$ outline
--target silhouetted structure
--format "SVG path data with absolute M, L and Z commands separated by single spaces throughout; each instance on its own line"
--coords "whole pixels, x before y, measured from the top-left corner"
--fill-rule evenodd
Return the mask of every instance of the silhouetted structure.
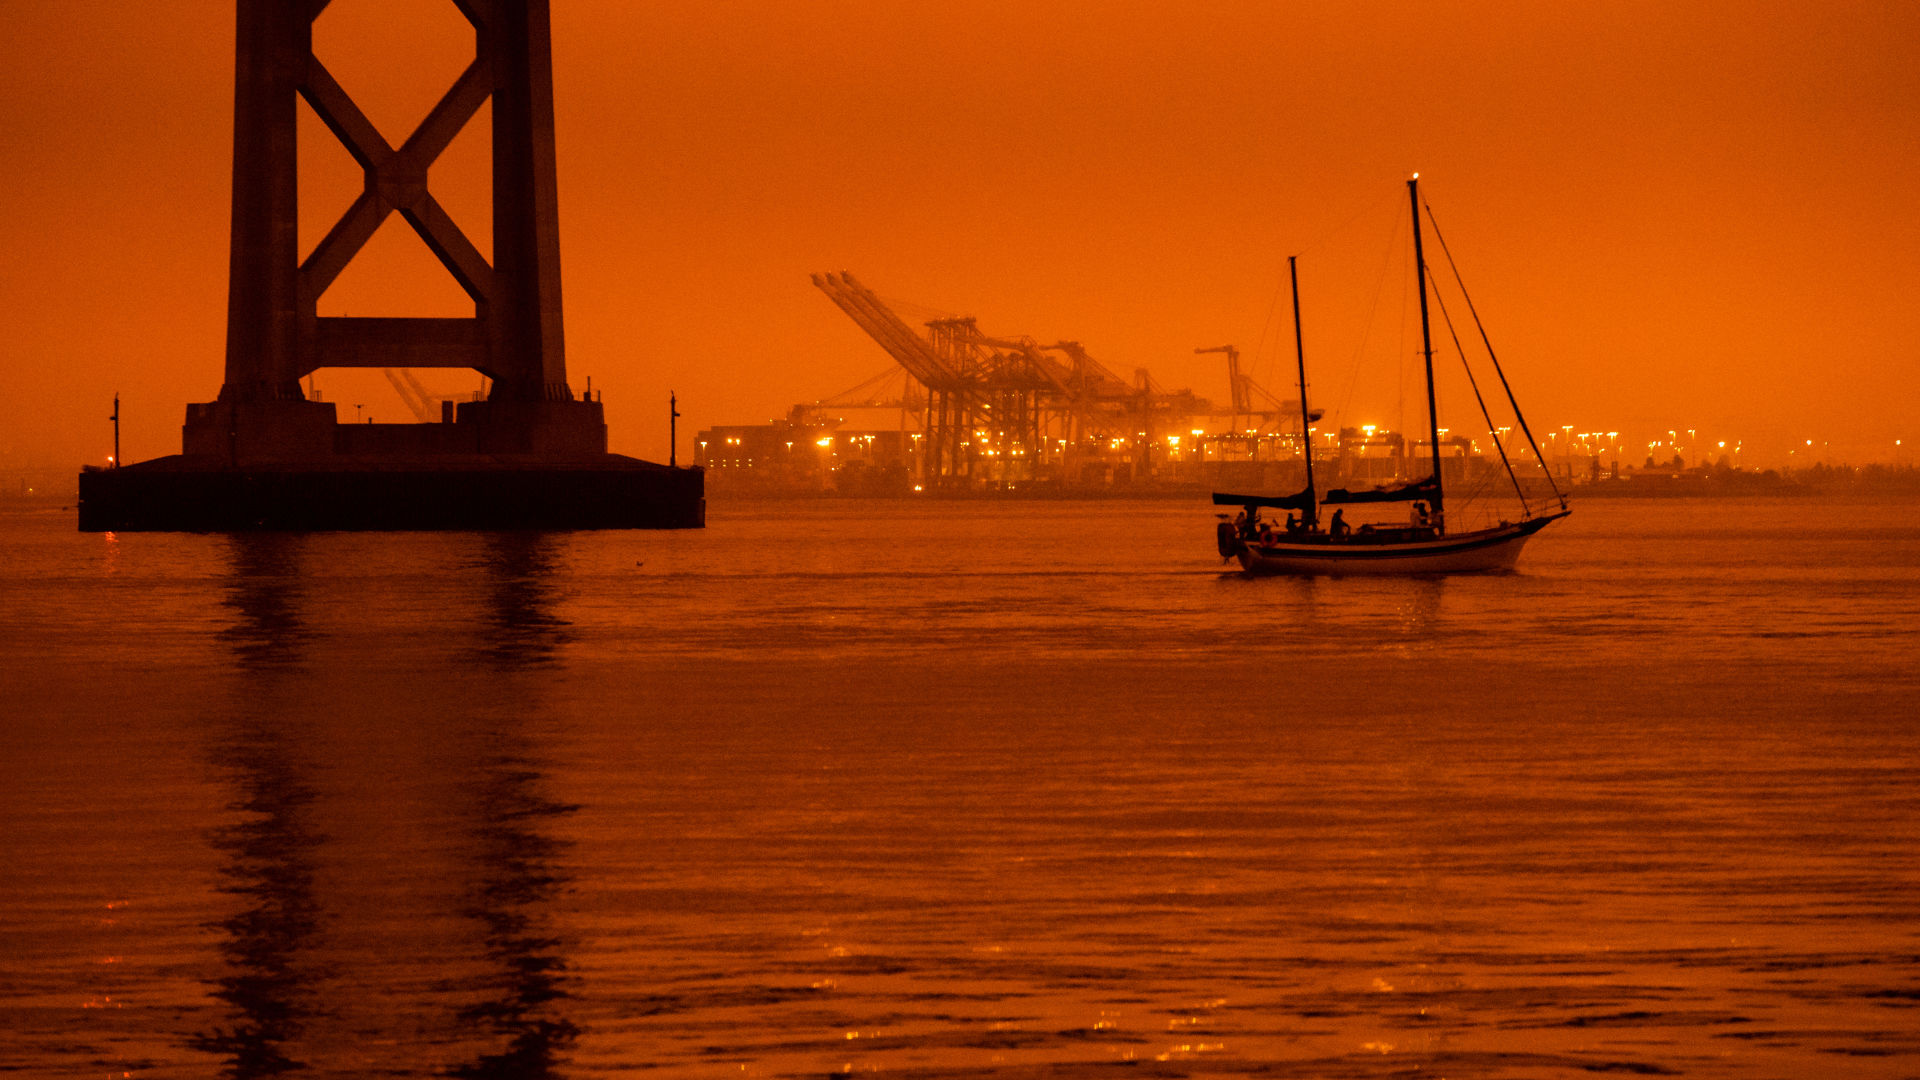
M 1140 367 L 1131 383 L 1093 358 L 1074 340 L 1044 346 L 1030 338 L 997 338 L 982 333 L 972 317 L 929 320 L 925 337 L 914 331 L 881 299 L 847 272 L 812 275 L 813 284 L 893 357 L 919 388 L 901 401 L 918 406 L 925 446 L 914 461 L 914 476 L 923 486 L 949 488 L 1078 476 L 1085 466 L 1112 467 L 1100 459 L 1105 449 L 1135 448 L 1124 464 L 1141 479 L 1150 474 L 1150 443 L 1170 429 L 1184 435 L 1193 416 L 1211 411 L 1211 405 L 1186 390 L 1165 391 Z
M 697 527 L 704 523 L 703 474 L 609 454 L 601 402 L 572 393 L 567 381 L 562 320 L 549 14 L 546 0 L 455 0 L 476 32 L 476 58 L 412 134 L 397 148 L 389 144 L 312 52 L 312 28 L 325 0 L 240 0 L 238 5 L 233 202 L 225 382 L 216 401 L 188 406 L 182 455 L 81 475 L 81 529 Z M 360 318 L 319 316 L 318 299 L 394 211 L 414 229 L 475 303 L 473 318 Z M 333 404 L 305 399 L 299 380 L 323 367 L 473 368 L 492 380 L 487 398 L 459 404 L 443 424 L 340 425 Z M 364 191 L 303 262 L 298 256 L 296 126 L 299 99 L 304 99 L 365 171 Z M 490 265 L 428 190 L 428 167 L 491 98 L 494 261 Z

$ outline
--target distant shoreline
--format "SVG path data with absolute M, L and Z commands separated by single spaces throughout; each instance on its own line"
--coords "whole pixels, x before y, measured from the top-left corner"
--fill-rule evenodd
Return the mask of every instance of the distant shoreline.
M 1210 499 L 1211 491 L 1148 489 L 1062 492 L 1016 490 L 1012 491 L 882 494 L 823 491 L 785 492 L 768 491 L 707 493 L 708 503 L 769 504 L 783 502 L 853 502 L 898 503 L 926 501 L 945 503 L 1104 502 L 1178 502 Z M 1877 488 L 1854 486 L 1818 488 L 1798 485 L 1744 490 L 1715 490 L 1685 489 L 1599 490 L 1585 486 L 1573 489 L 1567 497 L 1574 506 L 1590 499 L 1600 501 L 1682 500 L 1713 501 L 1745 499 L 1822 500 L 1920 499 L 1920 486 Z M 1551 495 L 1529 499 L 1535 503 L 1551 500 Z

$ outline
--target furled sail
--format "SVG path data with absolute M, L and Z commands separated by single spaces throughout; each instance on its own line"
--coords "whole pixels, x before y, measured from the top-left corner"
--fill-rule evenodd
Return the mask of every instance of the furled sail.
M 1214 492 L 1212 496 L 1213 504 L 1293 510 L 1311 515 L 1315 506 L 1315 493 L 1310 486 L 1292 495 L 1273 496 L 1245 495 Z
M 1432 476 L 1422 480 L 1391 487 L 1358 490 L 1338 489 L 1330 490 L 1322 501 L 1326 504 L 1344 504 L 1411 501 L 1418 500 L 1437 500 L 1441 489 Z

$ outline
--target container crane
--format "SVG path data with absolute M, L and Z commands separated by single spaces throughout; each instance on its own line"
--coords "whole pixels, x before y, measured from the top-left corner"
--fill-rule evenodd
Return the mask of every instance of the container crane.
M 410 369 L 382 368 L 383 374 L 421 424 L 443 421 L 441 402 L 449 399 L 430 393 Z
M 1054 472 L 1072 474 L 1078 457 L 1093 444 L 1112 446 L 1115 439 L 1134 441 L 1156 426 L 1183 426 L 1187 417 L 1210 414 L 1213 406 L 1185 390 L 1168 391 L 1154 384 L 1143 369 L 1131 383 L 1088 355 L 1075 341 L 1043 345 L 1031 338 L 987 335 L 971 317 L 944 317 L 927 322 L 925 335 L 918 333 L 873 292 L 848 273 L 813 274 L 811 282 L 889 354 L 924 393 L 903 393 L 901 399 L 922 402 L 926 454 L 917 463 L 923 483 L 1030 480 Z M 1144 450 L 1134 468 L 1142 472 Z
M 1227 358 L 1232 430 L 1236 433 L 1267 427 L 1277 416 L 1292 415 L 1283 402 L 1241 370 L 1239 362 L 1240 354 L 1234 345 L 1195 348 L 1195 355 L 1225 353 Z M 1254 408 L 1256 396 L 1266 407 Z M 1249 426 L 1243 429 L 1241 423 L 1243 415 L 1249 422 Z M 1317 420 L 1322 413 L 1315 409 L 1311 418 Z
M 1221 346 L 1196 348 L 1195 355 L 1201 355 L 1225 353 L 1227 365 L 1232 428 L 1236 431 L 1241 430 L 1240 417 L 1244 415 L 1251 419 L 1252 410 L 1246 376 L 1241 372 L 1239 364 L 1239 352 L 1235 346 L 1230 344 Z

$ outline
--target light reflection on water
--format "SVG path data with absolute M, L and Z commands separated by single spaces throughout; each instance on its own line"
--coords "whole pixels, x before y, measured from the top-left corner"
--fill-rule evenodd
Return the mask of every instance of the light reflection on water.
M 85 537 L 63 522 L 0 518 L 12 560 L 0 573 L 1 674 L 18 714 L 3 744 L 19 781 L 2 794 L 0 1054 L 35 1074 L 231 1075 L 580 1076 L 652 1067 L 672 1075 L 817 1074 L 849 1067 L 940 1075 L 1312 1075 L 1881 1075 L 1914 1071 L 1920 988 L 1920 771 L 1911 627 L 1920 610 L 1920 532 L 1907 508 L 1850 507 L 1813 559 L 1792 528 L 1799 508 L 1666 503 L 1590 506 L 1534 543 L 1516 576 L 1395 581 L 1253 580 L 1218 569 L 1205 512 L 1172 505 L 720 505 L 706 534 Z

